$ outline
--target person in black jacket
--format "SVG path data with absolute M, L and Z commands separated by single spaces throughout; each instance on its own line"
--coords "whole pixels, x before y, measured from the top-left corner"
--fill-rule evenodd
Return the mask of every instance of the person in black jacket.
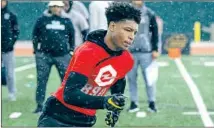
M 69 61 L 71 57 L 70 52 L 72 52 L 74 48 L 74 38 L 75 40 L 74 32 L 75 34 L 74 28 L 72 23 L 69 19 L 62 15 L 63 8 L 64 4 L 62 1 L 50 1 L 48 5 L 49 9 L 46 11 L 46 14 L 43 14 L 37 21 L 34 28 L 33 33 L 33 47 L 35 55 L 36 60 L 37 78 L 37 82 L 36 97 L 37 107 L 34 113 L 38 113 L 42 111 L 43 103 L 45 99 L 46 87 L 46 86 L 52 66 L 55 65 L 59 73 L 59 75 L 61 79 L 62 82 L 64 75 L 64 74 L 69 63 Z
M 2 59 L 2 63 L 5 67 L 6 73 L 5 72 L 6 78 L 6 80 L 9 93 L 9 98 L 11 101 L 15 101 L 16 99 L 16 95 L 15 76 L 14 67 L 15 67 L 14 48 L 15 43 L 18 38 L 19 32 L 17 19 L 15 15 L 11 12 L 9 10 L 7 7 L 7 2 L 6 0 L 2 0 L 1 3 L 1 31 L 2 29 L 1 36 L 1 43 Z

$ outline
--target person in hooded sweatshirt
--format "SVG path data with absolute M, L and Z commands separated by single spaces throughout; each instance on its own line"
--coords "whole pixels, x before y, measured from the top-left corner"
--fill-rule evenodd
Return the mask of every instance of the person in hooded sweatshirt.
M 5 71 L 6 82 L 8 89 L 9 95 L 9 100 L 14 101 L 16 100 L 16 91 L 17 91 L 15 83 L 15 73 L 14 69 L 15 65 L 14 48 L 15 43 L 18 38 L 19 32 L 17 18 L 7 7 L 7 3 L 8 4 L 6 0 L 2 0 L 1 3 L 1 31 L 2 29 L 1 36 L 1 45 L 2 61 L 2 65 L 6 66 L 5 67 L 6 73 Z
M 72 8 L 73 4 L 73 1 L 63 1 L 65 5 L 64 8 L 65 11 L 68 16 L 71 20 L 74 26 L 75 32 L 75 47 L 79 46 L 80 45 L 85 41 L 86 36 L 88 33 L 89 29 L 89 25 L 86 18 L 80 13 L 74 9 Z
M 83 15 L 83 16 L 87 21 L 88 23 L 89 21 L 89 13 L 86 7 L 83 3 L 84 2 L 78 1 L 72 1 L 72 10 L 74 10 L 78 12 Z
M 75 31 L 72 23 L 69 18 L 64 17 L 63 14 L 62 16 L 64 3 L 61 1 L 50 1 L 48 5 L 48 10 L 46 10 L 42 16 L 38 19 L 34 27 L 33 34 L 33 46 L 36 62 L 37 79 L 36 98 L 37 107 L 34 113 L 38 113 L 42 111 L 43 105 L 43 103 L 45 99 L 46 87 L 49 77 L 50 72 L 53 65 L 55 65 L 58 71 L 61 80 L 62 82 L 67 67 L 69 63 L 69 61 L 71 57 L 70 52 L 73 52 L 74 46 L 75 35 Z
M 105 13 L 106 8 L 107 8 L 112 1 L 92 1 L 89 5 L 89 11 L 90 13 L 89 18 L 90 28 L 90 32 L 94 31 L 95 30 L 102 29 L 107 30 L 108 27 L 107 20 Z
M 106 124 L 112 127 L 115 125 L 118 120 L 120 113 L 124 108 L 125 104 L 125 96 L 123 95 L 126 83 L 125 76 L 131 69 L 134 63 L 133 59 L 128 50 L 134 39 L 135 35 L 138 30 L 138 25 L 140 22 L 141 12 L 130 4 L 126 2 L 114 2 L 106 9 L 106 13 L 108 28 L 107 30 L 97 30 L 89 33 L 85 42 L 74 51 L 74 54 L 67 69 L 64 79 L 57 91 L 48 98 L 46 102 L 42 113 L 38 121 L 38 127 L 92 127 L 96 122 L 96 110 L 105 109 L 108 111 L 105 120 Z M 105 96 L 108 90 L 111 90 L 111 95 Z

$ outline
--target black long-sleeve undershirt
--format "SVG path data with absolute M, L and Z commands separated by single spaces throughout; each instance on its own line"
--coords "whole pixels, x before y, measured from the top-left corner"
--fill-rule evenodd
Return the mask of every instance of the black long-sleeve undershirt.
M 123 78 L 119 80 L 115 83 L 116 84 L 112 86 L 111 89 L 111 94 L 120 94 L 118 93 L 123 94 L 124 94 L 126 84 L 126 80 L 127 79 Z
M 88 95 L 82 92 L 81 90 L 84 86 L 87 83 L 88 79 L 87 77 L 81 74 L 75 72 L 71 72 L 69 76 L 65 85 L 64 94 L 63 98 L 66 103 L 77 106 L 85 108 L 94 109 L 104 109 L 104 96 L 94 96 Z M 119 93 L 123 94 L 125 89 L 126 82 L 125 78 L 118 80 L 111 88 L 111 94 Z
M 104 98 L 106 97 L 100 96 L 94 96 L 88 95 L 81 91 L 81 90 L 84 86 L 87 83 L 88 79 L 87 77 L 79 73 L 75 72 L 71 72 L 69 76 L 65 85 L 64 94 L 63 98 L 66 103 L 77 106 L 84 108 L 95 109 L 104 109 Z

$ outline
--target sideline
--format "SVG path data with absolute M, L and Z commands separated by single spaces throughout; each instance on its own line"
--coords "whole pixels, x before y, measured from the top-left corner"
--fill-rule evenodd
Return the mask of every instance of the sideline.
M 175 58 L 175 62 L 183 78 L 186 82 L 190 90 L 196 105 L 198 109 L 198 111 L 200 115 L 202 120 L 205 127 L 214 127 L 214 123 L 213 123 L 211 118 L 209 114 L 202 98 L 196 84 L 194 82 L 187 71 L 182 62 L 180 58 L 176 59 Z
M 15 68 L 15 72 L 19 72 L 29 69 L 34 68 L 36 66 L 35 63 L 31 63 L 33 64 L 29 64 Z

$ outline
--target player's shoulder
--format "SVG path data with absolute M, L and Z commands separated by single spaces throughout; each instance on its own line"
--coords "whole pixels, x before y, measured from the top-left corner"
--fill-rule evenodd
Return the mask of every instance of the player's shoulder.
M 127 59 L 129 59 L 133 60 L 132 54 L 127 50 L 124 50 L 123 53 L 126 58 L 127 56 Z
M 90 58 L 94 56 L 99 55 L 101 51 L 98 45 L 89 41 L 84 42 L 83 44 L 76 48 L 75 53 L 77 55 L 81 54 L 82 55 L 89 56 Z
M 125 64 L 130 67 L 132 67 L 134 63 L 134 59 L 131 53 L 127 50 L 126 50 L 124 51 L 123 52 L 123 60 L 124 64 Z

